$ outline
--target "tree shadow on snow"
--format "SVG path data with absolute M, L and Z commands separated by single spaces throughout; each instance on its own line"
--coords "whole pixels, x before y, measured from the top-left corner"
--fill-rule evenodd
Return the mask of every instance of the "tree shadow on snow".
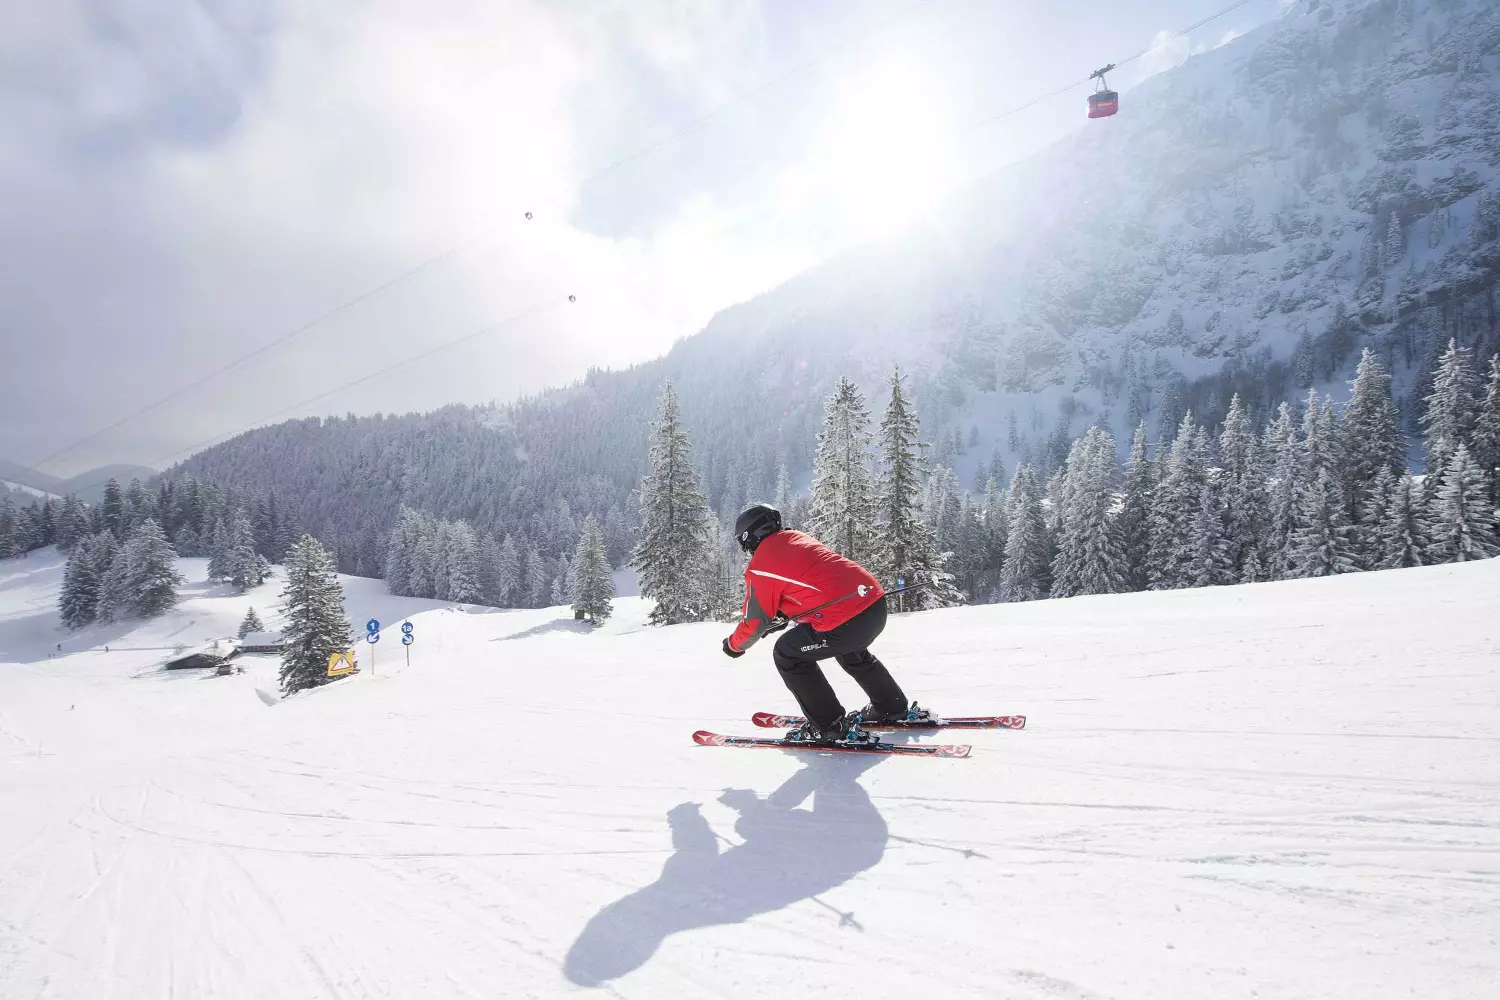
M 763 800 L 754 790 L 727 789 L 718 800 L 740 813 L 734 829 L 743 842 L 722 851 L 720 841 L 692 801 L 683 803 L 668 812 L 674 850 L 657 881 L 602 909 L 586 926 L 565 957 L 564 974 L 575 984 L 598 987 L 643 966 L 670 934 L 702 927 L 743 922 L 753 916 L 778 910 L 834 888 L 878 864 L 890 839 L 886 823 L 856 779 L 883 758 L 831 755 L 815 757 Z M 859 927 L 852 914 L 840 914 L 840 925 Z M 796 808 L 811 795 L 812 809 Z
M 540 635 L 561 632 L 580 634 L 586 634 L 595 631 L 595 626 L 590 621 L 582 621 L 571 618 L 559 618 L 532 627 L 513 634 L 494 638 L 490 641 L 510 641 L 524 639 Z

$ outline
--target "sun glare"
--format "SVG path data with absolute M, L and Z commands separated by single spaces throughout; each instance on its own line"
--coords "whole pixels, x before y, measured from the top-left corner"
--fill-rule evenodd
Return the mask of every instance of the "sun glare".
M 945 102 L 930 78 L 906 65 L 887 62 L 862 75 L 848 79 L 841 85 L 835 113 L 809 167 L 826 186 L 843 226 L 860 238 L 880 237 L 905 227 L 934 208 L 948 190 L 956 171 L 951 149 L 945 139 L 947 122 Z

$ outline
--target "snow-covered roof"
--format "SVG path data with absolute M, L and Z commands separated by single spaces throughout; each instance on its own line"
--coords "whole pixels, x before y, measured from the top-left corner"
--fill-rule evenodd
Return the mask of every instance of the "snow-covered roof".
M 241 642 L 242 647 L 269 646 L 281 645 L 282 641 L 282 633 L 269 631 L 254 631 L 246 633 Z
M 169 656 L 165 661 L 168 666 L 193 657 L 206 656 L 218 660 L 226 659 L 236 651 L 236 642 L 232 639 L 225 638 L 212 640 L 189 647 L 185 647 Z

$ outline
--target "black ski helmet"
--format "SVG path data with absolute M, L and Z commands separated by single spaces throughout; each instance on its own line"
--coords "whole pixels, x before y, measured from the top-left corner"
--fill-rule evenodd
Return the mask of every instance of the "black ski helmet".
M 751 554 L 765 537 L 783 529 L 781 513 L 774 507 L 763 504 L 755 504 L 744 511 L 736 520 L 735 529 L 736 538 L 744 551 Z

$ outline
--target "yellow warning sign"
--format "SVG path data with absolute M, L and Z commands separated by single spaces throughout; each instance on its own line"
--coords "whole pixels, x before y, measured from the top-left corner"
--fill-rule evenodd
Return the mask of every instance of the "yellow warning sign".
M 340 677 L 356 672 L 354 650 L 348 649 L 333 653 L 328 660 L 327 677 Z

